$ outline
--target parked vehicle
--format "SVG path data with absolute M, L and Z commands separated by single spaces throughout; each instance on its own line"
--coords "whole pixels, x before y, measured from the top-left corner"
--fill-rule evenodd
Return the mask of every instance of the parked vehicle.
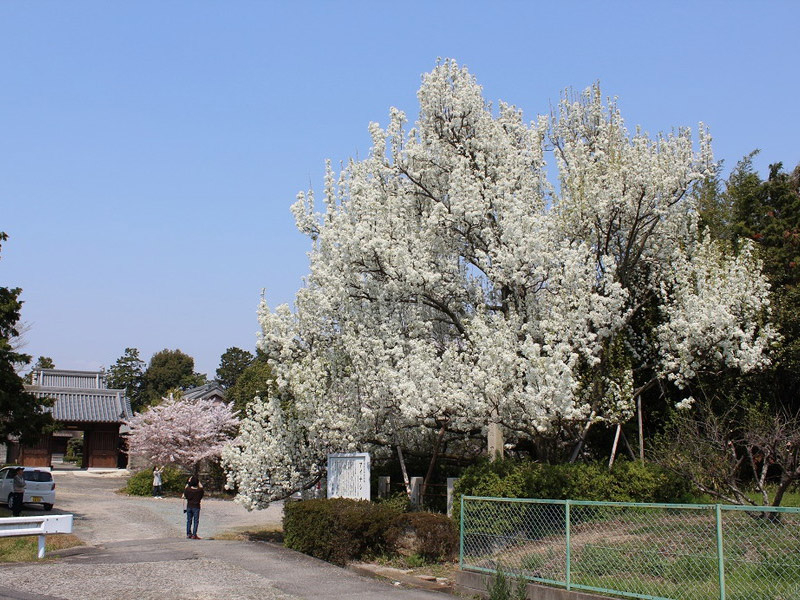
M 55 484 L 52 474 L 48 471 L 32 467 L 23 467 L 23 474 L 26 484 L 23 500 L 23 504 L 37 503 L 42 505 L 46 511 L 51 511 L 55 502 Z M 10 505 L 13 488 L 13 479 L 19 466 L 10 466 L 0 469 L 0 501 Z

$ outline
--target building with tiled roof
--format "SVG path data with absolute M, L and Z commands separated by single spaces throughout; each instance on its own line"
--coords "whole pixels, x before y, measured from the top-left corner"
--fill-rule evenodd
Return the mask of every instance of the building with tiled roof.
M 83 432 L 83 449 L 82 468 L 118 467 L 120 455 L 120 426 L 132 417 L 132 410 L 124 390 L 107 388 L 104 371 L 78 371 L 54 369 L 35 369 L 31 374 L 31 384 L 26 386 L 27 391 L 40 398 L 50 398 L 55 401 L 49 410 L 62 429 L 52 435 L 43 437 L 36 447 L 22 447 L 16 460 L 22 464 L 34 466 L 51 466 L 53 453 L 62 453 L 67 439 Z
M 225 390 L 218 382 L 210 382 L 203 385 L 186 390 L 182 392 L 182 398 L 188 400 L 213 400 L 219 402 L 225 401 Z

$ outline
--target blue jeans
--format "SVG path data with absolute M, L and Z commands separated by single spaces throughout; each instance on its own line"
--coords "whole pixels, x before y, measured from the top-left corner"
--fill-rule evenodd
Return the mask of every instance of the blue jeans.
M 192 536 L 196 535 L 198 527 L 199 522 L 200 508 L 186 508 L 186 532 L 187 536 Z

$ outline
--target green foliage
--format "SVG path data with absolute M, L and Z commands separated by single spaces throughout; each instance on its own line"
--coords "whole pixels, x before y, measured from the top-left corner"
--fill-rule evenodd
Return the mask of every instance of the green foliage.
M 22 444 L 33 443 L 47 430 L 54 425 L 50 414 L 44 411 L 44 407 L 53 402 L 41 399 L 25 391 L 23 379 L 18 375 L 18 368 L 30 363 L 31 356 L 18 352 L 15 346 L 20 334 L 18 327 L 23 302 L 19 298 L 22 290 L 17 288 L 0 287 L 0 416 L 0 439 L 4 440 L 9 436 L 18 436 Z M 0 231 L 0 242 L 6 241 L 7 235 Z
M 417 568 L 425 566 L 428 562 L 425 556 L 418 554 L 413 554 L 405 558 L 405 565 L 409 568 Z
M 400 512 L 409 512 L 414 508 L 408 496 L 405 492 L 398 492 L 386 498 L 382 498 L 375 501 L 376 503 L 388 505 Z
M 143 394 L 145 362 L 140 358 L 138 349 L 129 347 L 124 349 L 124 353 L 109 369 L 107 380 L 108 386 L 113 389 L 124 389 L 128 398 L 130 399 L 133 410 L 138 411 L 146 405 Z
M 136 496 L 148 496 L 152 495 L 153 488 L 152 484 L 153 478 L 153 469 L 145 469 L 136 473 L 129 478 L 124 489 L 125 493 Z M 181 495 L 186 485 L 187 475 L 185 471 L 169 466 L 164 468 L 162 475 L 162 493 L 165 495 Z
M 452 520 L 444 514 L 425 512 L 412 512 L 398 515 L 392 522 L 385 535 L 389 548 L 396 549 L 399 542 L 406 536 L 413 536 L 414 540 L 415 553 L 427 559 L 434 560 L 452 560 L 458 546 L 458 537 Z
M 290 548 L 335 564 L 344 565 L 350 560 L 381 553 L 386 545 L 385 534 L 389 526 L 399 513 L 397 509 L 386 503 L 381 504 L 337 498 L 287 503 L 284 508 L 283 528 L 284 532 L 284 544 Z
M 660 502 L 679 501 L 687 497 L 688 489 L 684 483 L 669 472 L 654 464 L 618 460 L 610 471 L 604 463 L 585 463 L 550 465 L 526 461 L 506 459 L 492 462 L 484 461 L 468 467 L 456 485 L 456 493 L 465 495 L 500 497 L 642 502 Z
M 81 462 L 83 451 L 83 444 L 84 442 L 83 437 L 71 437 L 67 443 L 66 454 L 65 452 L 64 460 L 71 462 Z
M 502 565 L 498 564 L 495 572 L 489 580 L 487 587 L 487 591 L 489 595 L 489 600 L 525 600 L 527 597 L 527 580 L 521 575 L 516 578 L 516 583 L 509 578 Z
M 743 404 L 765 402 L 774 407 L 800 408 L 796 390 L 800 388 L 800 165 L 790 173 L 784 172 L 781 163 L 771 164 L 766 182 L 756 173 L 752 163 L 757 150 L 742 159 L 733 170 L 721 191 L 719 184 L 708 186 L 700 206 L 701 220 L 716 238 L 728 241 L 734 249 L 740 248 L 745 238 L 757 245 L 759 258 L 763 261 L 763 269 L 772 286 L 772 320 L 784 338 L 772 352 L 772 365 L 763 371 L 746 375 L 723 373 L 705 378 L 693 393 L 725 406 L 734 399 Z
M 251 365 L 244 369 L 234 385 L 228 389 L 226 394 L 228 401 L 233 402 L 236 409 L 243 414 L 247 405 L 257 396 L 263 396 L 275 390 L 275 377 L 266 361 L 261 359 L 257 359 Z
M 53 359 L 49 357 L 43 356 L 39 356 L 37 360 L 33 366 L 31 371 L 26 374 L 23 379 L 24 379 L 25 383 L 30 384 L 32 383 L 33 370 L 44 369 L 54 369 L 55 365 Z
M 454 514 L 458 520 L 461 495 L 512 498 L 562 499 L 627 502 L 678 502 L 688 500 L 690 489 L 687 481 L 652 463 L 617 461 L 611 470 L 603 463 L 585 463 L 552 465 L 508 459 L 493 462 L 483 461 L 467 468 L 457 483 Z
M 220 364 L 216 371 L 216 381 L 226 390 L 234 386 L 241 375 L 254 362 L 255 358 L 253 354 L 248 351 L 235 347 L 230 347 L 221 355 Z
M 183 390 L 206 383 L 206 375 L 194 372 L 194 359 L 178 349 L 174 350 L 165 349 L 154 354 L 143 376 L 143 401 L 148 405 L 158 404 L 169 389 L 176 388 Z

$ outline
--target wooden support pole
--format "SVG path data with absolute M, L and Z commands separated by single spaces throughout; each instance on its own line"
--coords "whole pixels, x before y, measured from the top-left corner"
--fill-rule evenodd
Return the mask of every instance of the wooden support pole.
M 637 395 L 637 415 L 638 425 L 639 447 L 639 459 L 644 463 L 644 451 L 643 428 L 643 423 L 642 406 L 641 395 Z
M 620 436 L 621 432 L 621 424 L 618 424 L 615 435 L 613 445 L 609 462 L 608 467 L 610 470 L 612 467 L 614 462 Z

